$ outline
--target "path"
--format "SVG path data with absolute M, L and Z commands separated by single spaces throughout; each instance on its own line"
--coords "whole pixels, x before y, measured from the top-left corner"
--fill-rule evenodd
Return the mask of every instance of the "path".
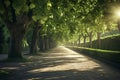
M 32 62 L 16 63 L 0 63 L 0 69 L 9 70 L 10 72 L 10 74 L 5 77 L 1 79 L 0 80 L 120 80 L 120 72 L 118 70 L 108 66 L 100 62 L 82 55 L 64 47 L 58 47 L 56 48 L 51 50 L 46 53 L 42 53 L 41 55 L 31 56 L 30 55 L 24 56 L 27 58 L 32 60 Z

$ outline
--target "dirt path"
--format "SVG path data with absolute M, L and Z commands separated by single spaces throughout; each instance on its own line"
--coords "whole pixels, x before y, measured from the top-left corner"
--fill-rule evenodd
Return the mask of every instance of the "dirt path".
M 32 62 L 16 63 L 0 63 L 0 69 L 7 70 L 11 71 L 10 72 L 10 74 L 4 77 L 0 78 L 0 80 L 120 80 L 120 72 L 118 70 L 108 66 L 100 62 L 82 55 L 66 48 L 61 46 L 51 50 L 45 53 L 43 53 L 39 55 L 34 56 L 26 55 L 25 57 L 32 60 Z

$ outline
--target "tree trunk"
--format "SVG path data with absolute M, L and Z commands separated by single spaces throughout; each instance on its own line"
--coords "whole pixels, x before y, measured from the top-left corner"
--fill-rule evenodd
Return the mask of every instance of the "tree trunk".
M 30 47 L 30 54 L 36 54 L 38 50 L 38 41 L 39 35 L 39 31 L 41 27 L 42 26 L 36 26 L 34 29 L 32 37 L 32 39 Z
M 84 38 L 84 47 L 86 47 L 86 35 Z
M 13 26 L 15 27 L 10 29 L 9 27 L 9 30 L 11 35 L 10 44 L 10 50 L 8 54 L 8 58 L 22 58 L 22 41 L 24 37 L 25 33 L 25 28 L 21 27 L 23 28 L 19 28 L 22 26 L 18 25 L 20 26 Z
M 44 51 L 43 44 L 43 36 L 40 35 L 39 38 L 39 45 L 40 51 Z
M 83 47 L 86 47 L 86 41 L 87 35 L 83 33 L 82 32 L 82 36 L 84 40 Z
M 1 25 L 0 23 L 0 54 L 3 53 L 3 46 L 5 41 L 4 38 L 4 29 L 3 31 L 4 25 Z
M 50 43 L 50 37 L 48 37 L 48 47 L 50 50 L 51 47 L 51 43 L 50 45 L 51 41 Z
M 32 19 L 32 13 L 31 15 L 28 16 L 27 12 L 28 14 L 31 10 L 31 14 L 32 12 L 32 10 L 30 9 L 28 9 L 28 12 L 24 11 L 21 12 L 21 10 L 19 15 L 16 14 L 16 9 L 14 7 L 14 2 L 13 0 L 9 0 L 9 5 L 7 5 L 5 0 L 1 0 L 3 1 L 0 1 L 2 3 L 1 7 L 2 5 L 4 12 L 5 13 L 0 15 L 1 16 L 1 20 L 5 23 L 10 33 L 11 37 L 11 43 L 10 50 L 8 56 L 8 58 L 22 58 L 21 50 L 22 48 L 22 41 L 26 31 L 26 27 L 27 28 L 29 24 L 32 20 L 31 17 Z M 28 6 L 30 5 L 28 4 L 26 2 L 27 7 Z M 28 0 L 28 1 L 28 3 L 31 1 Z
M 81 39 L 80 41 L 80 36 L 79 34 L 78 42 L 78 46 L 80 46 L 80 43 Z
M 47 36 L 44 36 L 45 48 L 45 50 L 48 50 L 48 47 Z
M 97 36 L 98 44 L 98 48 L 101 48 L 101 37 L 100 39 L 101 33 L 99 32 L 97 32 Z
M 43 44 L 42 42 L 43 47 L 43 51 L 45 51 L 45 38 L 46 37 L 42 36 Z
M 53 41 L 49 36 L 49 48 L 53 48 Z

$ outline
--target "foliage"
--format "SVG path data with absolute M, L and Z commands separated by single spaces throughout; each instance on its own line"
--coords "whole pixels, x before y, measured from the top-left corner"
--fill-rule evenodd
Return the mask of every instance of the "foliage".
M 0 75 L 5 74 L 6 75 L 10 73 L 4 70 L 0 70 Z
M 115 30 L 117 29 L 113 30 L 115 29 L 108 31 L 107 31 L 100 36 L 103 37 L 107 37 L 105 36 L 115 35 L 119 34 L 119 30 Z
M 10 35 L 7 28 L 6 27 L 2 22 L 0 25 L 0 53 L 8 53 L 8 48 L 9 42 L 8 38 L 9 40 Z
M 1 79 L 5 78 L 10 75 L 10 72 L 6 70 L 0 70 L 0 77 Z

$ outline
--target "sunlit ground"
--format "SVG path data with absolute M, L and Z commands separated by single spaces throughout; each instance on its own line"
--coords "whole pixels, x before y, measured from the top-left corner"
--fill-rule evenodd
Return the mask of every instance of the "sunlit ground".
M 119 80 L 120 78 L 120 73 L 111 69 L 111 68 L 98 61 L 95 60 L 82 55 L 79 53 L 73 51 L 69 49 L 62 46 L 51 50 L 45 53 L 41 53 L 40 55 L 30 56 L 32 55 L 26 55 L 25 57 L 33 61 L 27 62 L 21 63 L 23 62 L 17 63 L 0 63 L 0 69 L 5 70 L 11 71 L 13 73 L 10 73 L 9 79 L 6 77 L 2 80 L 15 80 L 13 79 L 20 80 Z
M 97 67 L 100 67 L 100 65 L 96 63 L 93 61 L 92 61 L 86 57 L 80 54 L 69 49 L 65 48 L 65 51 L 62 51 L 65 53 L 52 53 L 52 52 L 49 54 L 54 56 L 48 56 L 43 58 L 52 59 L 56 58 L 55 59 L 57 60 L 52 62 L 55 63 L 53 62 L 58 62 L 59 63 L 65 61 L 65 63 L 56 65 L 56 66 L 41 68 L 37 69 L 33 69 L 33 70 L 27 72 L 37 73 L 35 72 L 42 72 L 57 71 L 71 70 L 74 69 L 79 71 L 83 71 L 93 69 Z M 64 48 L 62 45 L 61 48 Z M 59 60 L 56 59 L 57 57 Z M 66 60 L 67 59 L 69 60 Z

